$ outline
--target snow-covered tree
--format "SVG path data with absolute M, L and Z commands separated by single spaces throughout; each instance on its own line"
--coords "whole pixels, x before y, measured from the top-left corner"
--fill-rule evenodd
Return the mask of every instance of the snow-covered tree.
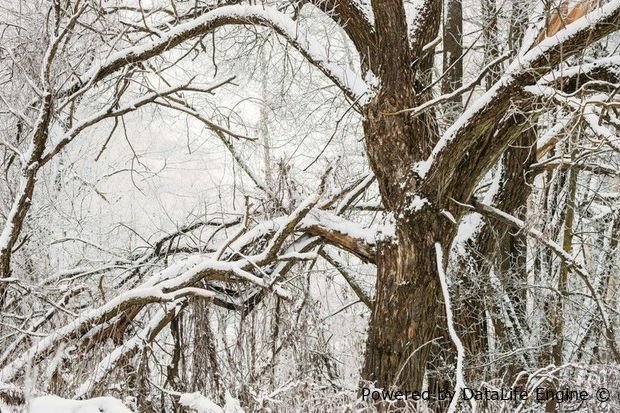
M 620 0 L 545 1 L 329 0 L 252 2 L 39 0 L 32 2 L 1 1 L 0 133 L 3 156 L 2 214 L 4 222 L 0 238 L 1 381 L 77 398 L 101 395 L 114 386 L 131 388 L 140 412 L 166 407 L 177 411 L 194 391 L 208 391 L 218 403 L 235 404 L 225 388 L 235 379 L 269 384 L 270 391 L 238 394 L 244 404 L 262 409 L 287 388 L 303 391 L 277 374 L 291 373 L 277 362 L 283 350 L 317 365 L 333 390 L 338 375 L 327 351 L 304 348 L 311 326 L 322 318 L 312 314 L 310 274 L 316 269 L 334 268 L 370 314 L 360 377 L 363 386 L 408 391 L 519 386 L 529 391 L 538 386 L 560 389 L 564 379 L 588 388 L 614 381 L 615 367 L 594 374 L 599 365 L 620 365 L 617 332 L 618 177 L 620 61 L 616 31 L 620 30 Z M 143 195 L 160 174 L 136 151 L 130 135 L 147 135 L 146 125 L 177 118 L 169 133 L 187 136 L 188 157 L 192 154 L 191 134 L 203 129 L 225 149 L 233 164 L 212 167 L 227 172 L 208 202 L 218 202 L 218 213 L 197 213 L 202 197 L 178 228 L 144 236 L 142 226 L 151 216 L 135 216 L 135 203 L 118 204 L 132 219 L 111 231 L 114 184 L 102 191 L 97 169 L 101 158 L 113 169 L 104 176 L 128 173 L 127 182 Z M 496 405 L 476 407 L 456 397 L 446 402 L 429 401 L 433 409 L 498 409 Z M 155 189 L 144 202 L 159 206 L 163 217 L 178 207 Z M 360 266 L 376 268 L 373 293 L 359 279 Z M 105 204 L 109 214 L 91 218 L 88 205 Z M 118 141 L 123 140 L 131 165 L 120 166 Z M 327 349 L 329 340 L 316 333 L 311 345 Z M 71 203 L 58 222 L 50 210 Z M 217 307 L 236 312 L 232 318 L 212 311 Z M 180 116 L 190 125 L 181 133 Z M 391 406 L 413 408 L 414 401 Z M 541 403 L 553 412 L 558 403 Z M 81 230 L 100 239 L 79 237 Z

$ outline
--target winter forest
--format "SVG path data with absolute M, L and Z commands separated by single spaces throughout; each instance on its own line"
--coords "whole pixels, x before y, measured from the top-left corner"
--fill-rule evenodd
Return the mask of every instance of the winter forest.
M 620 0 L 0 0 L 0 413 L 505 412 L 619 412 L 620 403 Z

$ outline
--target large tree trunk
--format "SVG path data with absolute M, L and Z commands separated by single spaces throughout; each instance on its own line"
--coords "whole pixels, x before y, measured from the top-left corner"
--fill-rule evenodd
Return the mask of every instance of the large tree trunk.
M 454 227 L 446 217 L 441 217 L 437 208 L 414 194 L 416 185 L 414 177 L 411 172 L 411 165 L 429 154 L 438 136 L 435 115 L 431 113 L 412 118 L 407 115 L 388 116 L 383 115 L 412 104 L 415 99 L 414 93 L 397 88 L 393 90 L 382 90 L 368 106 L 364 123 L 367 147 L 371 165 L 377 177 L 383 203 L 395 220 L 395 233 L 378 241 L 376 262 L 377 266 L 377 281 L 375 302 L 369 328 L 365 361 L 362 373 L 363 379 L 374 383 L 376 387 L 409 390 L 421 389 L 426 372 L 433 341 L 444 335 L 443 322 L 443 308 L 434 245 L 437 241 L 445 246 L 450 244 L 454 235 Z
M 435 241 L 447 246 L 453 234 L 441 226 L 431 208 L 414 215 L 415 219 L 398 222 L 395 238 L 384 240 L 378 245 L 377 261 L 378 275 L 375 306 L 370 325 L 366 357 L 363 373 L 363 377 L 374 382 L 377 387 L 416 390 L 421 389 L 431 348 L 431 342 L 443 335 L 442 322 L 443 310 L 441 292 L 434 249 Z
M 369 161 L 377 180 L 383 204 L 395 221 L 395 234 L 378 241 L 376 262 L 377 266 L 376 299 L 369 328 L 365 361 L 361 377 L 381 388 L 395 387 L 405 390 L 421 390 L 431 350 L 429 343 L 443 332 L 437 327 L 442 325 L 441 289 L 437 272 L 434 244 L 450 245 L 454 230 L 447 225 L 450 221 L 439 217 L 439 210 L 430 204 L 422 202 L 416 194 L 417 183 L 411 165 L 428 157 L 438 138 L 437 120 L 434 113 L 430 111 L 418 116 L 394 113 L 421 103 L 429 97 L 418 94 L 414 86 L 424 82 L 424 75 L 432 65 L 432 55 L 423 53 L 423 46 L 434 39 L 439 29 L 441 13 L 441 2 L 433 0 L 425 14 L 419 16 L 420 33 L 413 33 L 416 43 L 409 46 L 405 12 L 402 2 L 395 0 L 374 0 L 373 5 L 377 35 L 377 57 L 370 62 L 381 62 L 371 69 L 381 78 L 381 87 L 364 109 L 364 130 Z
M 519 70 L 487 96 L 486 103 L 470 116 L 464 116 L 464 122 L 452 127 L 430 160 L 430 154 L 438 139 L 437 117 L 431 110 L 414 116 L 407 109 L 423 104 L 425 97 L 419 94 L 433 61 L 431 54 L 423 52 L 431 48 L 440 26 L 442 2 L 437 0 L 420 0 L 414 24 L 408 34 L 407 19 L 403 3 L 398 0 L 371 0 L 375 23 L 372 45 L 369 49 L 368 67 L 378 79 L 376 92 L 363 108 L 366 150 L 371 168 L 375 174 L 384 207 L 394 218 L 396 233 L 378 242 L 376 300 L 369 327 L 366 358 L 361 377 L 383 388 L 395 386 L 405 390 L 419 390 L 428 371 L 430 350 L 428 341 L 444 336 L 441 299 L 434 245 L 437 241 L 446 249 L 450 248 L 457 226 L 443 212 L 447 210 L 459 221 L 464 211 L 450 201 L 468 202 L 478 182 L 527 128 L 519 120 L 513 108 L 529 108 L 532 98 L 522 86 L 533 84 L 552 66 L 565 59 L 567 48 L 562 44 L 541 54 L 532 54 L 534 60 L 528 61 L 526 70 Z M 570 49 L 576 52 L 592 42 L 594 32 L 598 38 L 613 31 L 618 15 L 610 14 L 597 21 L 597 30 L 577 30 L 571 38 Z M 511 253 L 522 254 L 521 241 L 513 240 L 508 246 Z M 516 288 L 513 294 L 522 296 L 523 288 Z M 522 307 L 523 300 L 517 297 L 515 301 Z M 486 4 L 491 6 L 496 2 L 487 0 Z M 490 30 L 489 43 L 494 30 Z

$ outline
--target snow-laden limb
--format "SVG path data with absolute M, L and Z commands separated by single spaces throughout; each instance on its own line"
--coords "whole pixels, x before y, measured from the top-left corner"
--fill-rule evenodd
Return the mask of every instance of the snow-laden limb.
M 574 271 L 581 279 L 590 293 L 600 315 L 602 320 L 606 335 L 607 342 L 617 362 L 620 362 L 620 351 L 616 343 L 614 328 L 608 313 L 606 305 L 599 295 L 599 294 L 592 282 L 593 278 L 583 266 L 574 260 L 572 256 L 567 252 L 556 242 L 547 238 L 542 232 L 528 225 L 523 221 L 515 217 L 489 205 L 473 200 L 472 205 L 475 210 L 481 214 L 498 220 L 517 229 L 524 231 L 529 235 L 536 239 L 547 247 L 559 258 L 564 262 L 568 269 Z
M 605 144 L 615 151 L 620 153 L 620 137 L 601 123 L 601 117 L 602 113 L 598 108 L 599 105 L 604 107 L 608 102 L 608 96 L 604 94 L 598 94 L 588 97 L 588 99 L 579 99 L 572 96 L 564 94 L 552 87 L 539 84 L 523 88 L 531 94 L 555 100 L 560 104 L 570 108 L 586 123 L 591 131 L 597 136 L 603 140 Z
M 288 216 L 279 217 L 272 220 L 265 221 L 255 226 L 251 229 L 243 232 L 241 235 L 235 236 L 233 241 L 225 244 L 225 249 L 230 253 L 227 255 L 222 254 L 227 251 L 218 251 L 217 256 L 221 255 L 224 259 L 238 255 L 243 248 L 253 244 L 263 239 L 267 236 L 271 236 L 269 243 L 263 252 L 249 257 L 242 256 L 248 262 L 252 261 L 257 266 L 261 266 L 269 261 L 276 259 L 279 249 L 289 235 L 297 229 L 299 224 L 305 219 L 308 214 L 315 206 L 319 200 L 321 195 L 317 194 L 308 198 L 304 201 Z
M 158 310 L 156 314 L 148 319 L 147 325 L 143 328 L 133 337 L 106 355 L 98 364 L 85 382 L 82 383 L 76 392 L 74 398 L 78 399 L 84 397 L 91 389 L 108 376 L 108 375 L 124 357 L 137 351 L 144 347 L 148 342 L 152 341 L 154 335 L 157 335 L 174 313 L 177 303 L 171 303 Z
M 337 246 L 350 252 L 357 256 L 365 262 L 375 262 L 375 247 L 376 239 L 379 227 L 371 228 L 365 228 L 361 225 L 324 211 L 316 210 L 311 213 L 303 222 L 302 228 L 308 233 L 312 235 L 316 235 L 321 237 L 331 244 Z
M 547 13 L 544 2 L 534 2 L 529 4 L 531 7 L 528 14 L 526 28 L 520 47 L 519 54 L 523 54 L 530 50 L 537 40 L 540 33 L 544 31 L 548 20 L 545 17 Z
M 454 391 L 454 397 L 452 397 L 448 410 L 449 413 L 456 412 L 461 393 L 466 387 L 463 370 L 464 366 L 465 351 L 461 340 L 456 331 L 454 323 L 454 316 L 452 310 L 447 279 L 444 268 L 444 256 L 442 247 L 440 243 L 436 241 L 435 246 L 435 251 L 438 275 L 440 280 L 446 313 L 446 318 L 449 335 L 455 346 L 457 351 L 457 357 L 455 375 L 456 377 Z
M 359 224 L 342 218 L 335 214 L 324 210 L 312 209 L 298 225 L 296 230 L 320 237 L 331 244 L 354 254 L 366 262 L 374 262 L 376 237 L 379 227 L 365 228 Z M 226 248 L 234 253 L 257 241 L 263 237 L 281 229 L 286 221 L 286 217 L 281 217 L 261 223 L 246 232 Z M 263 257 L 254 256 L 253 261 Z
M 543 60 L 549 59 L 549 63 L 557 59 L 565 60 L 568 56 L 559 56 L 558 54 L 566 53 L 571 54 L 575 52 L 572 48 L 586 46 L 592 44 L 598 39 L 617 31 L 620 23 L 620 0 L 611 0 L 607 4 L 595 9 L 584 16 L 567 25 L 553 36 L 547 37 L 539 43 L 530 48 L 523 47 L 518 56 L 511 66 L 511 69 L 524 69 L 531 68 L 547 72 L 550 67 L 541 67 Z M 591 34 L 595 36 L 591 38 L 586 37 Z M 562 50 L 564 46 L 568 46 L 566 50 Z M 574 41 L 579 44 L 569 44 Z M 585 35 L 586 38 L 579 38 Z
M 600 113 L 597 113 L 596 109 L 592 104 L 583 109 L 583 119 L 596 136 L 600 137 L 610 148 L 619 153 L 620 153 L 620 136 L 614 133 L 608 128 L 604 126 L 600 123 Z
M 141 285 L 121 294 L 99 307 L 83 313 L 68 324 L 40 340 L 23 353 L 20 357 L 5 366 L 0 372 L 0 380 L 11 381 L 28 365 L 36 364 L 60 344 L 84 335 L 95 326 L 102 325 L 130 308 L 140 308 L 148 304 L 163 302 L 171 302 L 187 296 L 199 297 L 211 299 L 215 297 L 215 293 L 192 286 L 206 278 L 213 280 L 228 280 L 236 278 L 247 281 L 263 289 L 269 290 L 281 297 L 286 299 L 291 297 L 290 293 L 275 283 L 275 279 L 262 278 L 254 275 L 251 271 L 269 263 L 276 261 L 284 243 L 319 200 L 319 195 L 315 195 L 302 202 L 292 214 L 281 221 L 279 227 L 274 232 L 267 246 L 262 252 L 252 256 L 242 256 L 233 261 L 223 261 L 202 257 L 191 257 L 185 262 L 175 264 L 153 276 Z
M 126 319 L 132 320 L 150 304 L 159 303 L 171 303 L 168 307 L 173 306 L 180 298 L 193 297 L 217 299 L 217 293 L 196 287 L 201 280 L 216 281 L 245 280 L 255 287 L 256 292 L 269 291 L 285 299 L 292 296 L 279 285 L 278 277 L 293 265 L 296 260 L 306 257 L 307 249 L 319 244 L 322 239 L 309 234 L 318 228 L 331 239 L 356 239 L 351 245 L 360 244 L 369 256 L 373 254 L 374 233 L 373 229 L 364 229 L 329 212 L 315 209 L 320 198 L 318 194 L 305 199 L 289 216 L 282 217 L 251 229 L 245 238 L 240 237 L 233 246 L 245 251 L 245 247 L 256 248 L 254 244 L 257 240 L 259 246 L 267 243 L 262 252 L 246 256 L 236 251 L 221 260 L 202 254 L 193 255 L 149 277 L 143 284 L 122 293 L 99 307 L 84 311 L 78 316 L 72 315 L 69 323 L 39 340 L 0 370 L 0 378 L 4 381 L 14 381 L 27 366 L 35 366 L 60 346 L 76 341 L 101 340 L 109 329 Z M 78 394 L 82 395 L 105 376 L 123 356 L 143 346 L 149 334 L 156 334 L 161 323 L 167 323 L 165 311 L 153 317 L 143 330 L 103 358 L 92 377 L 79 388 Z M 283 247 L 287 239 L 296 232 L 306 233 L 300 237 L 310 241 L 303 243 L 292 242 L 287 249 Z M 260 267 L 273 264 L 277 265 L 272 274 L 266 275 Z M 286 261 L 277 261 L 283 254 L 291 259 Z M 137 260 L 143 260 L 145 256 L 138 256 Z M 282 273 L 278 270 L 280 262 Z
M 259 266 L 275 260 L 281 247 L 290 234 L 294 231 L 297 226 L 310 212 L 320 200 L 321 193 L 319 193 L 309 197 L 298 206 L 289 217 L 284 225 L 275 232 L 264 252 L 257 256 L 253 257 L 253 261 Z
M 208 398 L 204 396 L 197 392 L 192 393 L 187 393 L 181 394 L 179 400 L 179 404 L 183 406 L 193 412 L 198 413 L 225 413 L 224 409 L 223 409 L 218 405 Z
M 219 7 L 200 16 L 186 23 L 179 24 L 158 37 L 143 44 L 127 48 L 111 54 L 108 58 L 93 67 L 81 77 L 81 81 L 77 82 L 66 89 L 64 93 L 73 95 L 81 93 L 82 89 L 129 65 L 144 61 L 176 47 L 185 41 L 199 37 L 220 27 L 231 25 L 257 25 L 271 28 L 283 37 L 305 57 L 308 61 L 319 69 L 353 101 L 364 102 L 368 93 L 368 88 L 361 76 L 350 69 L 329 60 L 326 50 L 321 46 L 317 40 L 307 36 L 294 20 L 272 7 L 244 5 L 231 5 Z
M 549 129 L 537 140 L 536 147 L 537 152 L 536 155 L 537 160 L 541 160 L 555 145 L 561 141 L 563 137 L 562 133 L 564 132 L 572 120 L 573 118 L 570 116 L 565 115 L 560 118 L 556 124 Z
M 52 68 L 58 53 L 61 49 L 66 38 L 72 34 L 73 30 L 77 24 L 79 19 L 88 8 L 88 3 L 86 2 L 80 5 L 78 1 L 75 7 L 67 22 L 61 30 L 56 32 L 52 38 L 50 43 L 45 52 L 43 59 L 43 63 L 40 68 L 40 80 L 46 90 L 51 90 L 52 79 L 51 79 L 53 71 Z
M 541 78 L 539 84 L 551 86 L 571 81 L 580 78 L 612 81 L 616 81 L 620 76 L 620 56 L 610 56 L 608 57 L 599 57 L 592 61 L 573 66 L 563 67 L 552 71 Z M 586 83 L 581 80 L 580 84 Z
M 75 319 L 34 344 L 20 356 L 5 366 L 0 371 L 0 381 L 12 382 L 19 373 L 26 366 L 35 364 L 61 343 L 84 334 L 94 326 L 104 323 L 132 306 L 160 302 L 172 302 L 180 298 L 190 296 L 197 296 L 205 298 L 214 298 L 214 293 L 188 286 L 182 282 L 197 273 L 231 271 L 230 267 L 214 265 L 212 269 L 207 263 L 202 265 L 198 265 L 181 275 L 178 283 L 174 284 L 174 279 L 155 287 L 138 287 L 121 294 L 103 305 L 85 312 Z M 172 285 L 179 287 L 173 290 Z
M 249 271 L 256 269 L 277 260 L 278 255 L 288 237 L 297 230 L 303 220 L 320 199 L 320 195 L 316 194 L 303 201 L 289 216 L 283 217 L 258 225 L 232 243 L 228 244 L 228 249 L 233 252 L 221 260 L 210 258 L 192 258 L 197 264 L 183 274 L 174 276 L 174 272 L 169 271 L 163 276 L 156 276 L 154 280 L 148 281 L 144 285 L 157 285 L 166 291 L 173 290 L 181 285 L 193 285 L 203 279 L 208 272 L 211 279 L 228 280 L 230 276 L 249 281 L 262 288 L 270 288 L 270 280 L 256 276 Z M 247 256 L 239 252 L 244 248 L 251 245 L 269 235 L 271 235 L 268 245 L 259 253 Z M 279 288 L 275 293 L 285 298 L 289 297 L 289 293 Z M 196 267 L 202 267 L 196 271 Z
M 452 165 L 459 164 L 454 160 L 463 156 L 471 149 L 471 145 L 476 144 L 484 151 L 484 145 L 480 145 L 476 139 L 480 133 L 486 132 L 493 119 L 513 102 L 517 102 L 522 98 L 517 94 L 523 86 L 536 83 L 552 67 L 596 41 L 620 29 L 620 0 L 613 0 L 565 27 L 554 36 L 547 38 L 535 46 L 519 55 L 509 66 L 503 76 L 485 93 L 473 102 L 444 133 L 434 147 L 427 159 L 416 163 L 412 168 L 423 179 L 432 168 L 442 175 L 454 171 L 445 164 Z M 489 152 L 488 156 L 495 155 Z
M 462 218 L 459 223 L 458 229 L 451 248 L 457 255 L 461 256 L 466 254 L 466 244 L 473 241 L 483 228 L 483 222 L 480 215 L 476 213 L 469 213 Z

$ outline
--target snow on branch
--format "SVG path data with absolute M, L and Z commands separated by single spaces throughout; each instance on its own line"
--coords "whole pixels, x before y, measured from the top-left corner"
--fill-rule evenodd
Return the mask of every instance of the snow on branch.
M 560 118 L 555 125 L 548 129 L 542 136 L 538 138 L 536 145 L 536 156 L 537 160 L 540 160 L 549 152 L 567 135 L 566 130 L 573 118 L 570 116 L 564 116 L 559 114 Z
M 200 16 L 193 20 L 178 25 L 147 43 L 129 48 L 113 53 L 103 62 L 95 66 L 82 76 L 80 81 L 72 85 L 64 91 L 64 95 L 72 95 L 78 93 L 84 88 L 131 64 L 142 62 L 172 49 L 186 41 L 200 36 L 227 25 L 255 25 L 269 27 L 282 36 L 305 57 L 308 61 L 319 69 L 353 101 L 363 101 L 368 92 L 368 87 L 359 74 L 337 63 L 330 61 L 325 50 L 317 40 L 306 36 L 296 22 L 286 15 L 271 7 L 243 5 L 231 5 L 219 7 Z
M 617 152 L 620 152 L 620 138 L 601 122 L 602 111 L 598 110 L 598 106 L 605 108 L 609 104 L 614 102 L 609 102 L 610 98 L 604 94 L 599 94 L 592 96 L 587 99 L 580 99 L 573 97 L 573 94 L 565 94 L 552 87 L 539 84 L 533 86 L 529 86 L 525 88 L 529 93 L 554 100 L 575 112 L 585 123 L 594 134 L 600 138 L 612 149 Z
M 304 222 L 303 228 L 307 233 L 321 237 L 331 244 L 354 254 L 365 262 L 374 263 L 375 259 L 375 245 L 377 233 L 379 228 L 365 228 L 360 225 L 324 211 L 314 211 Z
M 277 255 L 281 247 L 288 236 L 307 215 L 320 200 L 320 194 L 313 195 L 300 204 L 290 216 L 286 223 L 277 230 L 265 250 L 265 252 L 255 259 L 257 265 L 263 265 L 277 258 Z
M 523 99 L 518 94 L 524 86 L 534 84 L 554 66 L 593 43 L 620 29 L 620 0 L 613 0 L 565 27 L 555 35 L 546 39 L 530 49 L 522 51 L 508 67 L 505 74 L 485 93 L 470 105 L 452 125 L 448 128 L 437 142 L 428 158 L 413 165 L 414 171 L 422 178 L 426 177 L 432 167 L 442 177 L 454 173 L 453 169 L 455 165 L 459 165 L 458 159 L 468 153 L 474 144 L 482 147 L 479 151 L 484 151 L 484 145 L 480 145 L 477 138 L 487 133 L 490 126 L 495 124 L 498 114 L 503 114 L 508 106 Z M 495 157 L 495 153 L 488 152 L 484 156 Z M 510 138 L 509 133 L 504 139 Z M 457 182 L 450 182 L 455 186 Z M 495 146 L 501 148 L 500 144 Z
M 229 392 L 225 392 L 225 401 L 224 408 L 222 408 L 210 399 L 197 392 L 192 393 L 185 393 L 179 394 L 179 404 L 196 413 L 244 413 L 244 412 L 240 405 L 239 400 L 231 396 Z
M 374 262 L 375 252 L 375 242 L 377 231 L 382 228 L 377 227 L 371 228 L 365 228 L 359 224 L 340 217 L 333 213 L 324 210 L 312 209 L 299 223 L 296 230 L 320 237 L 331 244 L 347 251 L 357 256 L 365 262 Z M 259 224 L 239 237 L 227 248 L 234 252 L 242 250 L 246 246 L 255 242 L 266 235 L 282 229 L 287 217 L 281 217 Z M 262 257 L 251 257 L 255 260 Z
M 587 79 L 593 79 L 613 81 L 617 82 L 620 77 L 620 56 L 612 56 L 608 57 L 600 57 L 593 61 L 582 63 L 578 65 L 567 67 L 562 67 L 551 72 L 541 78 L 539 83 L 546 85 L 560 84 L 579 79 L 583 77 Z M 580 84 L 586 83 L 583 81 L 576 82 Z
M 169 283 L 161 286 L 154 287 L 142 286 L 123 293 L 101 306 L 85 312 L 68 324 L 35 343 L 19 357 L 5 366 L 0 371 L 0 380 L 9 382 L 15 379 L 19 372 L 28 365 L 35 364 L 61 343 L 86 333 L 91 327 L 104 323 L 132 306 L 161 302 L 172 302 L 180 298 L 190 296 L 197 296 L 205 298 L 214 298 L 214 293 L 193 287 L 184 287 L 184 283 L 178 283 L 182 286 L 173 291 Z M 203 266 L 198 265 L 188 272 L 203 272 L 208 270 Z M 226 271 L 221 268 L 212 268 L 213 272 Z
M 272 233 L 271 239 L 262 252 L 252 256 L 234 255 L 229 256 L 235 260 L 223 261 L 194 256 L 154 275 L 142 285 L 122 293 L 101 306 L 84 312 L 68 324 L 36 342 L 20 356 L 0 370 L 0 380 L 12 381 L 26 366 L 36 364 L 61 343 L 81 337 L 95 327 L 104 324 L 130 308 L 141 308 L 149 304 L 164 302 L 174 302 L 181 298 L 190 296 L 212 299 L 216 293 L 192 286 L 204 279 L 220 280 L 241 279 L 249 282 L 263 289 L 269 290 L 285 299 L 290 297 L 290 293 L 274 284 L 273 280 L 254 275 L 251 271 L 278 260 L 284 243 L 289 236 L 296 231 L 319 226 L 319 222 L 326 222 L 326 228 L 340 229 L 343 234 L 356 232 L 342 220 L 333 217 L 326 219 L 327 213 L 319 220 L 313 218 L 309 223 L 301 224 L 320 199 L 318 194 L 302 202 L 298 208 L 287 217 L 278 220 L 277 228 L 271 227 Z M 108 362 L 113 362 L 125 352 L 139 345 L 142 336 L 149 331 L 147 327 L 142 335 L 138 334 L 127 346 L 118 349 L 107 357 Z M 244 244 L 261 238 L 260 230 L 258 233 L 245 238 L 242 243 L 234 246 L 241 248 Z M 369 239 L 370 231 L 360 231 L 357 236 Z M 259 226 L 263 231 L 270 226 Z M 80 391 L 86 391 L 85 384 Z
M 620 0 L 611 0 L 606 4 L 592 11 L 581 18 L 567 25 L 553 36 L 547 38 L 529 49 L 523 49 L 510 67 L 514 70 L 525 70 L 529 69 L 548 72 L 550 66 L 554 66 L 574 53 L 604 37 L 620 29 Z
M 583 110 L 583 119 L 592 131 L 606 143 L 610 148 L 619 153 L 620 153 L 620 138 L 617 134 L 613 133 L 610 129 L 601 124 L 600 119 L 600 115 L 593 106 L 589 106 Z
M 118 102 L 113 102 L 110 106 L 94 114 L 78 123 L 69 130 L 64 135 L 51 151 L 44 155 L 41 160 L 41 164 L 45 164 L 57 154 L 83 131 L 92 126 L 105 119 L 122 116 L 139 108 L 155 101 L 160 98 L 182 91 L 189 90 L 207 93 L 211 93 L 218 88 L 233 81 L 236 76 L 229 76 L 221 80 L 218 80 L 208 85 L 201 87 L 191 86 L 191 81 L 164 89 L 147 93 L 134 100 L 124 104 L 120 107 L 115 107 Z
M 111 397 L 100 397 L 87 400 L 71 400 L 65 399 L 55 396 L 44 396 L 34 398 L 28 402 L 28 413 L 42 413 L 89 412 L 112 413 L 134 413 L 129 409 L 119 400 Z
M 317 257 L 304 249 L 317 246 L 318 241 L 324 240 L 374 261 L 374 241 L 376 231 L 345 220 L 328 211 L 317 209 L 323 187 L 318 193 L 305 199 L 291 214 L 256 226 L 230 244 L 231 254 L 214 258 L 203 255 L 193 255 L 153 275 L 142 284 L 122 293 L 100 306 L 75 315 L 68 314 L 70 321 L 50 334 L 41 338 L 0 370 L 0 381 L 14 381 L 27 366 L 35 366 L 60 346 L 74 340 L 83 340 L 90 337 L 96 340 L 106 339 L 105 332 L 121 321 L 125 315 L 131 321 L 148 306 L 157 303 L 170 303 L 166 308 L 173 309 L 178 301 L 188 296 L 218 300 L 218 292 L 195 287 L 203 280 L 216 281 L 244 280 L 257 287 L 256 292 L 269 291 L 285 299 L 290 298 L 290 293 L 282 288 L 277 282 L 279 270 L 268 276 L 260 267 L 283 264 L 282 269 L 289 268 L 298 260 Z M 118 363 L 120 359 L 144 346 L 149 337 L 165 325 L 170 311 L 161 311 L 152 317 L 146 326 L 129 340 L 106 355 L 98 365 L 94 375 L 80 386 L 77 394 L 83 396 Z M 371 183 L 372 179 L 367 177 L 352 187 L 353 197 L 346 193 L 338 209 L 339 213 Z M 295 233 L 304 232 L 302 243 L 294 242 L 285 247 L 288 239 Z M 264 245 L 262 252 L 247 256 L 238 252 Z M 167 236 L 152 247 L 157 250 L 171 237 Z M 153 255 L 148 253 L 134 258 L 140 263 Z M 195 226 L 180 229 L 180 233 L 192 230 Z M 229 225 L 239 221 L 221 222 L 221 225 Z M 313 233 L 322 234 L 323 238 L 317 237 Z
M 575 272 L 581 279 L 591 294 L 602 320 L 606 335 L 607 342 L 614 356 L 616 362 L 620 362 L 620 351 L 617 346 L 615 337 L 614 327 L 608 314 L 606 305 L 599 294 L 592 282 L 593 277 L 589 273 L 584 267 L 573 259 L 571 255 L 567 252 L 556 242 L 547 238 L 542 232 L 529 226 L 523 221 L 515 217 L 489 205 L 473 200 L 472 205 L 477 212 L 483 215 L 490 217 L 524 232 L 538 240 L 551 250 L 558 258 L 564 262 L 567 267 Z
M 454 391 L 454 396 L 451 400 L 448 410 L 449 413 L 455 413 L 459 400 L 459 396 L 464 388 L 466 388 L 463 369 L 465 354 L 464 347 L 456 331 L 454 323 L 454 316 L 452 310 L 447 279 L 444 268 L 444 257 L 443 250 L 439 242 L 435 242 L 435 248 L 437 269 L 442 289 L 446 314 L 447 324 L 449 335 L 455 346 L 457 351 L 456 372 L 455 370 L 456 380 Z
M 176 303 L 171 303 L 158 310 L 154 316 L 149 317 L 147 325 L 143 328 L 133 337 L 119 346 L 102 359 L 95 368 L 88 378 L 78 389 L 75 394 L 75 398 L 83 398 L 95 386 L 107 377 L 110 372 L 122 361 L 124 357 L 139 350 L 152 340 L 172 317 L 177 306 Z

